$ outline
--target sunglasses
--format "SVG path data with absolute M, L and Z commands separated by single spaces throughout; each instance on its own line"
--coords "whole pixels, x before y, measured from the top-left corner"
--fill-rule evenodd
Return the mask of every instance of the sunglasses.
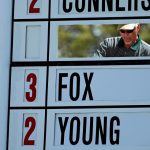
M 132 30 L 120 30 L 121 33 L 131 33 L 135 30 L 134 29 Z

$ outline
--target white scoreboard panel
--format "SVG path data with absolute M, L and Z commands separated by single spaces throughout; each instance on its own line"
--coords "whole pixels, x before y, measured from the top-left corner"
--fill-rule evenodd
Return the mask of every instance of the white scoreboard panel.
M 10 79 L 8 127 L 7 150 L 83 150 L 87 150 L 91 149 L 96 150 L 150 150 L 150 96 L 149 87 L 150 83 L 149 79 L 150 75 L 150 57 L 128 58 L 105 58 L 99 59 L 91 57 L 89 58 L 59 58 L 59 52 L 58 29 L 60 25 L 80 25 L 117 24 L 137 22 L 142 23 L 150 23 L 149 19 L 150 1 L 146 0 L 139 1 L 135 0 L 118 0 L 114 1 L 100 0 L 13 0 L 12 35 L 12 45 L 11 49 L 12 53 L 10 68 L 11 68 Z

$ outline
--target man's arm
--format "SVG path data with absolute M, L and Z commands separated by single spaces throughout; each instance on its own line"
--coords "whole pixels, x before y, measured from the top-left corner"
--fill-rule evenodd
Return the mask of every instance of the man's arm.
M 108 42 L 106 38 L 105 40 L 100 43 L 99 47 L 96 51 L 94 55 L 97 57 L 105 57 L 107 53 L 107 51 L 109 47 L 108 46 Z
M 115 51 L 113 50 L 116 48 L 117 44 L 120 39 L 120 37 L 109 37 L 111 38 L 106 38 L 105 40 L 100 43 L 99 47 L 96 52 L 98 57 L 109 57 L 113 56 L 113 55 Z

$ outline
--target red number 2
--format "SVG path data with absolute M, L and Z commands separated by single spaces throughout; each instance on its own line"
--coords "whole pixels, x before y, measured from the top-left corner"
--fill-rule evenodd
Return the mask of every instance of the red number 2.
M 36 8 L 34 7 L 36 3 L 38 0 L 32 0 L 32 1 L 29 7 L 29 13 L 40 13 L 40 8 Z
M 24 141 L 24 145 L 35 145 L 35 140 L 29 140 L 29 139 L 31 135 L 34 131 L 36 126 L 36 120 L 32 117 L 28 117 L 25 121 L 25 127 L 29 127 L 30 126 L 30 127 L 26 135 L 25 136 Z M 30 124 L 31 122 L 31 127 Z
M 32 83 L 30 85 L 30 90 L 33 92 L 26 92 L 26 98 L 28 102 L 33 102 L 36 98 L 36 88 L 37 78 L 35 74 L 34 73 L 30 73 L 27 77 L 26 81 L 29 82 L 32 80 Z

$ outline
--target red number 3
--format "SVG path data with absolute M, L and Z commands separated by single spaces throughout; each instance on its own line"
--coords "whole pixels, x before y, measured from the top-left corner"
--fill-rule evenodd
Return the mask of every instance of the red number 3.
M 35 5 L 38 0 L 32 0 L 30 5 L 29 8 L 29 13 L 40 13 L 40 8 L 36 8 Z
M 29 89 L 33 92 L 26 92 L 26 98 L 28 102 L 33 102 L 36 98 L 36 88 L 37 78 L 35 74 L 34 73 L 30 73 L 27 77 L 26 81 L 29 82 L 31 82 L 32 80 L 32 82 L 29 87 L 31 88 Z
M 35 140 L 31 140 L 31 138 L 29 141 L 29 139 L 31 135 L 34 131 L 36 126 L 36 120 L 32 117 L 28 117 L 25 121 L 25 127 L 29 127 L 30 126 L 30 127 L 26 135 L 25 136 L 24 141 L 24 145 L 35 145 Z M 30 124 L 30 122 L 31 123 L 31 127 Z

